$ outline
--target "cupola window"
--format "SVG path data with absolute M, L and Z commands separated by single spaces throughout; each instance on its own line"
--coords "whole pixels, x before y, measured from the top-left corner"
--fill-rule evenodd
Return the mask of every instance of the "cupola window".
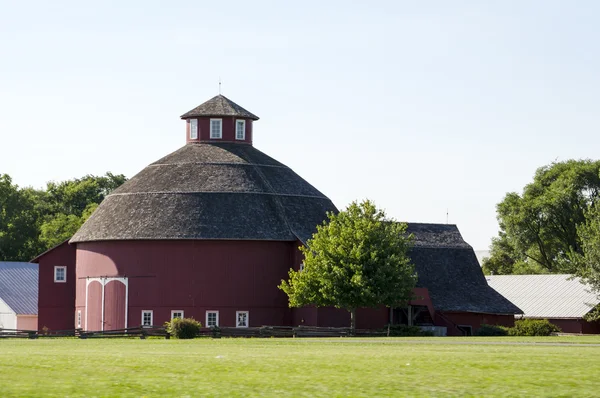
M 222 137 L 222 119 L 210 119 L 210 127 L 211 125 L 210 132 L 210 138 L 213 139 L 221 139 Z
M 190 139 L 194 139 L 194 140 L 198 138 L 198 119 L 191 119 L 190 122 Z
M 236 123 L 236 139 L 239 140 L 245 140 L 245 120 L 237 120 Z

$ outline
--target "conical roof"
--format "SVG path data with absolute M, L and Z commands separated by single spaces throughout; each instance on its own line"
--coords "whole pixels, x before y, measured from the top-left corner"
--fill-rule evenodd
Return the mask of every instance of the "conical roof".
M 326 211 L 337 211 L 329 199 L 289 168 L 251 146 L 232 143 L 189 143 L 178 150 L 151 164 L 108 196 L 73 237 L 71 243 L 108 240 L 214 239 L 231 240 L 269 240 L 292 241 L 299 240 L 306 242 L 326 217 Z
M 218 95 L 182 115 L 181 118 L 183 119 L 195 117 L 231 116 L 243 118 L 248 118 L 254 120 L 259 120 L 258 116 L 255 115 L 222 95 Z

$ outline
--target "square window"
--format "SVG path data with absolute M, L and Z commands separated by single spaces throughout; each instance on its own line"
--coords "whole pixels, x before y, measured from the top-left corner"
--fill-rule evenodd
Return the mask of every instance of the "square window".
M 172 310 L 171 313 L 171 318 L 172 320 L 176 318 L 184 319 L 184 311 L 182 310 Z
M 153 324 L 153 311 L 151 310 L 143 310 L 142 313 L 142 326 L 152 326 Z
M 244 140 L 245 138 L 245 120 L 237 120 L 236 123 L 236 139 L 239 140 Z
M 66 281 L 66 267 L 64 266 L 55 266 L 54 269 L 54 282 L 57 283 L 65 283 Z
M 197 139 L 198 137 L 198 120 L 196 119 L 191 119 L 190 122 L 190 139 Z
M 207 311 L 206 314 L 206 327 L 218 327 L 219 325 L 219 312 L 217 311 Z
M 222 137 L 222 119 L 210 119 L 210 138 L 213 139 L 221 139 Z
M 236 314 L 236 327 L 240 328 L 244 328 L 249 327 L 249 312 L 247 311 L 237 311 Z

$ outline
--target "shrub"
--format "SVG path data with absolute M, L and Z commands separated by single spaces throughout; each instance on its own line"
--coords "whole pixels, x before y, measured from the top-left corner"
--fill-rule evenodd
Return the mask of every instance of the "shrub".
M 387 333 L 389 327 L 389 336 L 406 337 L 416 337 L 433 336 L 433 332 L 429 331 L 423 331 L 419 326 L 397 325 L 387 325 L 385 330 Z
M 553 333 L 560 332 L 561 330 L 559 327 L 551 323 L 545 319 L 542 320 L 538 319 L 523 319 L 515 321 L 515 327 L 509 329 L 509 335 L 514 336 L 549 336 Z
M 476 334 L 478 336 L 507 336 L 509 333 L 509 328 L 501 326 L 495 325 L 482 324 L 480 328 L 478 330 Z
M 167 323 L 166 321 L 165 325 L 167 332 L 172 336 L 179 339 L 192 339 L 196 337 L 199 333 L 201 327 L 202 327 L 201 323 L 192 318 L 176 318 Z

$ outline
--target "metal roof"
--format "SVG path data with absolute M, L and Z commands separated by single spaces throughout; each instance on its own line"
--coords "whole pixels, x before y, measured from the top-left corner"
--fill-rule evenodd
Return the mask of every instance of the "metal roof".
M 0 298 L 18 315 L 37 315 L 38 311 L 38 265 L 36 264 L 21 262 L 0 262 Z
M 597 293 L 593 292 L 590 286 L 581 283 L 580 279 L 567 274 L 554 274 L 550 275 L 502 275 L 486 276 L 489 285 L 524 311 L 524 317 L 537 318 L 581 318 L 600 303 L 600 299 Z

